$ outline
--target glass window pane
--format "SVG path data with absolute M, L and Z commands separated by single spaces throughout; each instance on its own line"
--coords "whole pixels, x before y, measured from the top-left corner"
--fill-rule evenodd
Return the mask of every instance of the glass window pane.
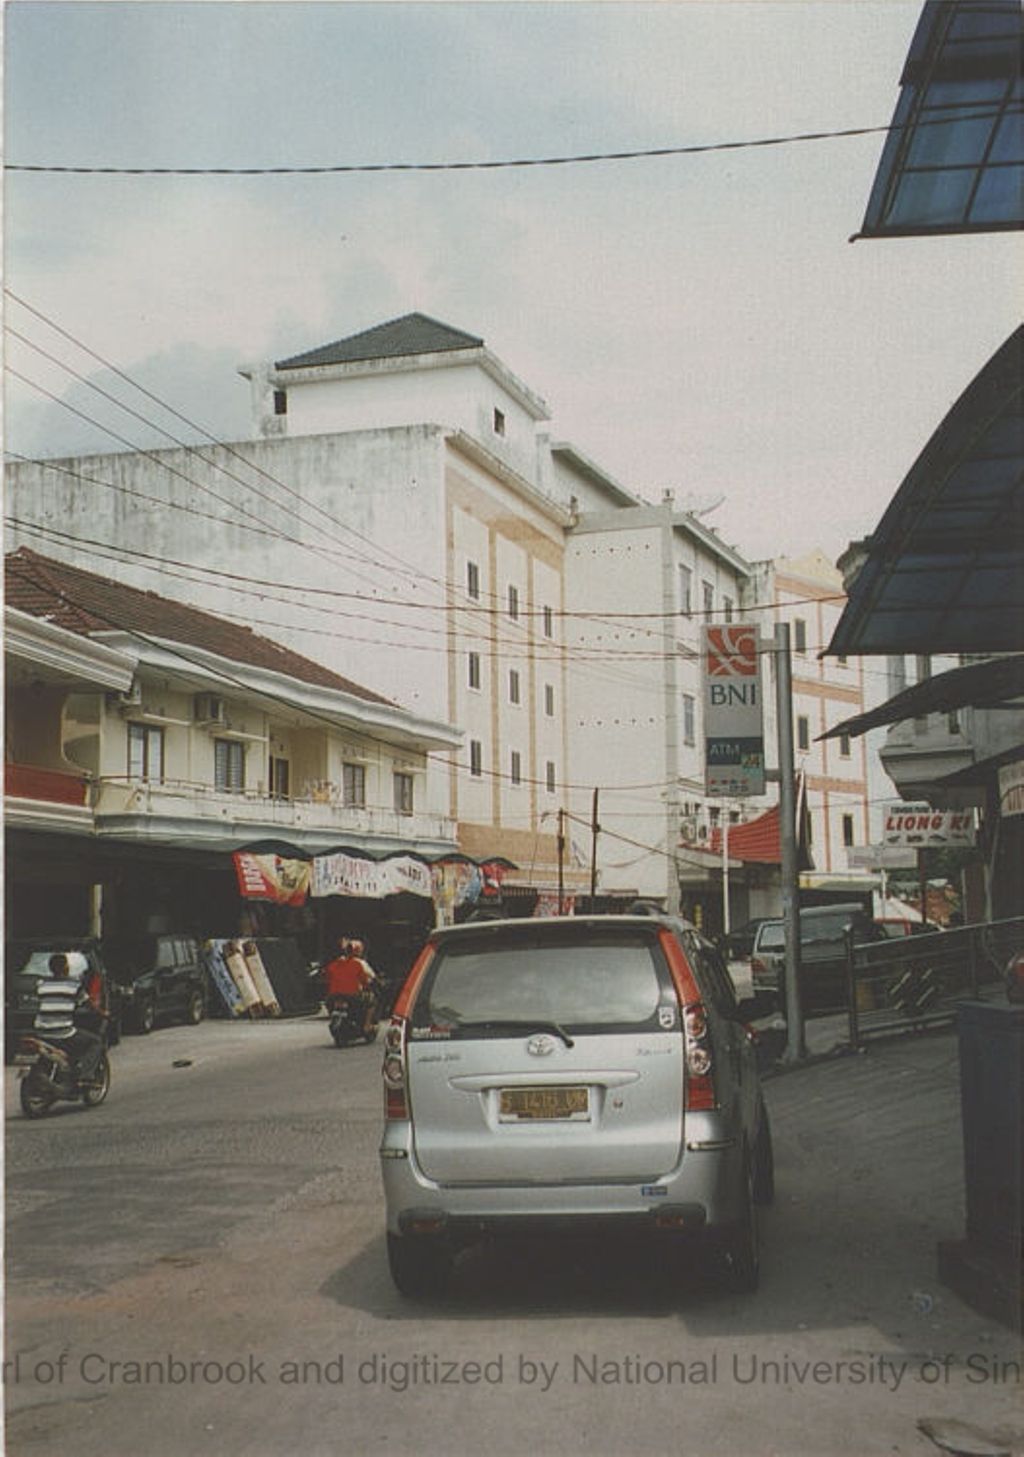
M 908 167 L 927 165 L 959 165 L 979 163 L 983 158 L 996 118 L 992 116 L 970 119 L 940 120 L 930 112 L 921 120 L 927 122 L 915 130 L 907 161 Z
M 1024 113 L 1017 110 L 1004 116 L 999 125 L 990 155 L 989 161 L 999 163 L 1019 163 L 1024 161 Z
M 944 171 L 906 174 L 900 183 L 888 220 L 893 225 L 919 226 L 964 222 L 966 210 L 976 173 L 972 170 Z
M 986 168 L 979 185 L 970 213 L 971 222 L 1024 222 L 1024 168 L 1018 166 Z

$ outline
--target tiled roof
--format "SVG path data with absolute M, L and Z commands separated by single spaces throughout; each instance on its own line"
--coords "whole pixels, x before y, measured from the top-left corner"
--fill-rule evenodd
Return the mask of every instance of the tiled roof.
M 86 637 L 118 629 L 203 650 L 243 665 L 278 672 L 308 684 L 344 692 L 367 702 L 391 705 L 391 701 L 243 626 L 148 591 L 144 591 L 47 557 L 23 547 L 5 557 L 5 599 L 9 606 Z
M 348 337 L 275 363 L 277 369 L 301 368 L 453 351 L 483 347 L 483 340 L 419 313 L 411 313 Z

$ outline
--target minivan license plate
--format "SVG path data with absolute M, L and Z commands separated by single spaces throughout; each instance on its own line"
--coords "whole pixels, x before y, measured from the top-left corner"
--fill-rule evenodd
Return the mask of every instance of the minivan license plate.
M 500 1090 L 499 1115 L 504 1120 L 549 1120 L 586 1119 L 589 1114 L 589 1100 L 587 1087 L 529 1087 Z

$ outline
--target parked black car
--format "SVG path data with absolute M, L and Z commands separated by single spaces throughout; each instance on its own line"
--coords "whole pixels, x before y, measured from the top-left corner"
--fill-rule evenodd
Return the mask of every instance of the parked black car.
M 753 918 L 721 938 L 719 944 L 720 949 L 727 961 L 747 961 L 751 958 L 756 934 L 766 918 Z
M 859 903 L 838 904 L 801 908 L 799 912 L 800 946 L 800 980 L 803 1008 L 806 1013 L 826 1013 L 843 1009 L 848 1005 L 847 976 L 847 935 L 857 945 L 886 940 L 885 932 Z M 774 993 L 781 1008 L 784 1002 L 785 934 L 783 919 L 774 918 L 763 922 L 756 933 L 751 965 L 754 991 Z
M 112 1046 L 119 1042 L 124 1008 L 118 989 L 113 983 L 104 960 L 100 944 L 95 938 L 49 937 L 12 940 L 5 944 L 5 1017 L 4 1040 L 5 1062 L 13 1061 L 21 1035 L 32 1030 L 38 1006 L 38 985 L 41 979 L 50 978 L 49 960 L 55 953 L 68 955 L 71 973 L 87 986 L 98 978 L 100 1013 L 81 1013 L 82 1027 L 96 1031 L 104 1019 L 107 1045 Z
M 117 985 L 123 1004 L 126 1025 L 141 1033 L 149 1033 L 157 1023 L 178 1018 L 194 1025 L 202 1021 L 206 1013 L 208 979 L 197 939 L 187 935 L 160 934 L 126 938 L 110 938 L 104 941 L 103 948 L 112 978 Z

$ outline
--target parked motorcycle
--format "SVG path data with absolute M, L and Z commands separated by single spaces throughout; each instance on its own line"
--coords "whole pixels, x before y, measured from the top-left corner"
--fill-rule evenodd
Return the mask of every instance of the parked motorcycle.
M 80 1077 L 67 1053 L 57 1044 L 38 1035 L 23 1037 L 18 1052 L 34 1057 L 32 1064 L 21 1070 L 20 1100 L 23 1113 L 30 1118 L 41 1118 L 59 1101 L 82 1101 L 86 1107 L 95 1107 L 104 1101 L 110 1088 L 110 1065 L 106 1047 L 102 1048 L 97 1065 L 90 1076 Z
M 376 999 L 371 993 L 371 1010 L 369 1024 L 367 1020 L 367 1000 L 365 995 L 341 995 L 330 998 L 328 1002 L 328 1029 L 335 1044 L 338 1048 L 361 1041 L 371 1043 L 376 1039 L 379 1021 Z

